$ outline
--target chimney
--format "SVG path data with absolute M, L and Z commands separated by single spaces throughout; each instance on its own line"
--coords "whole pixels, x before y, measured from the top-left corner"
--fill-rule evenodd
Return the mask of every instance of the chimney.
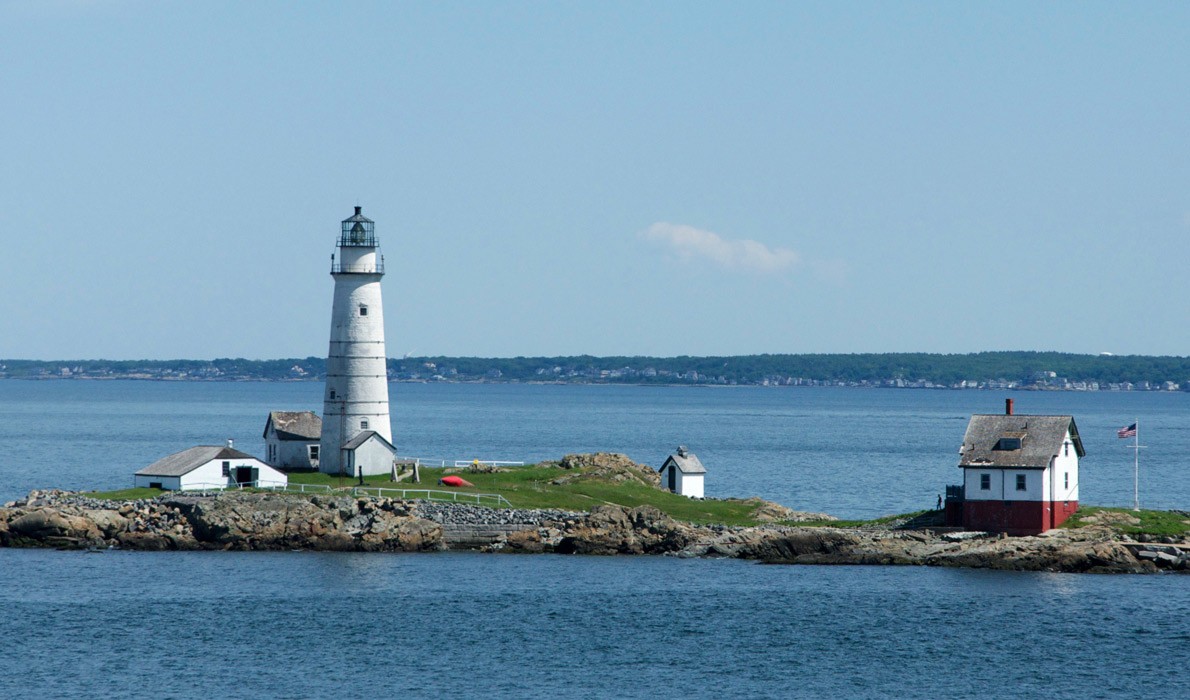
M 354 208 L 356 216 L 360 216 L 362 212 L 362 207 L 360 206 L 355 206 Z
M 1014 402 L 1012 398 L 1007 398 L 1005 401 L 1005 415 L 1009 416 L 1013 415 Z
M 227 448 L 234 448 L 234 443 L 233 439 L 228 438 L 230 439 L 227 439 Z

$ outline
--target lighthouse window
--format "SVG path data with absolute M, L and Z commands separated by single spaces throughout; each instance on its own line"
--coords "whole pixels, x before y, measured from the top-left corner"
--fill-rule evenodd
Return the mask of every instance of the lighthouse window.
M 368 310 L 367 306 L 361 305 L 359 308 L 359 315 L 361 316 L 365 316 L 368 314 Z
M 336 397 L 336 393 L 335 390 L 330 390 L 329 394 L 329 398 L 333 401 Z
M 1069 488 L 1069 473 L 1067 472 L 1065 473 L 1064 474 L 1064 488 Z
M 1026 475 L 1022 474 L 1018 474 L 1016 477 L 1016 491 L 1023 491 L 1027 490 L 1026 481 Z
M 990 474 L 980 474 L 980 490 L 990 490 Z
M 364 430 L 368 429 L 368 425 L 369 425 L 367 420 L 361 420 L 360 425 L 360 430 Z

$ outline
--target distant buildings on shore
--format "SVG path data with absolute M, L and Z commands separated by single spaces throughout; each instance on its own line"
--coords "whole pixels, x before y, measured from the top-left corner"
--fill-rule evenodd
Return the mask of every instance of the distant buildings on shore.
M 550 366 L 537 368 L 524 376 L 513 376 L 498 368 L 488 368 L 481 371 L 465 371 L 431 362 L 413 364 L 391 360 L 386 372 L 389 381 L 429 382 L 578 383 L 667 384 L 829 387 L 859 387 L 937 389 L 1094 391 L 1190 391 L 1190 381 L 1138 381 L 1102 382 L 1067 379 L 1052 372 L 1042 372 L 1024 379 L 971 379 L 948 382 L 903 377 L 856 380 L 817 379 L 787 375 L 769 375 L 741 380 L 694 370 L 676 371 L 651 367 L 610 369 Z M 0 363 L 0 378 L 47 380 L 60 379 L 187 381 L 325 381 L 325 367 L 319 357 L 304 361 L 285 360 L 283 368 L 268 367 L 278 361 L 219 360 L 208 362 L 187 362 L 185 367 L 163 361 L 104 363 L 93 361 L 66 364 L 36 361 L 10 361 L 12 365 Z

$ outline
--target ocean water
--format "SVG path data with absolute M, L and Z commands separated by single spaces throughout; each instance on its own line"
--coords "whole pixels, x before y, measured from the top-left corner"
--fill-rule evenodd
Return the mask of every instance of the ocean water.
M 860 519 L 932 507 L 946 485 L 960 482 L 957 451 L 970 414 L 1002 412 L 1005 394 L 997 392 L 813 388 L 419 384 L 391 384 L 393 437 L 401 454 L 432 459 L 486 459 L 534 462 L 574 452 L 614 451 L 656 467 L 680 444 L 687 445 L 707 465 L 706 491 L 709 496 L 759 496 L 796 508 Z M 115 489 L 132 486 L 132 473 L 163 456 L 199 444 L 221 444 L 230 437 L 240 449 L 263 456 L 263 427 L 269 410 L 321 410 L 321 383 L 205 383 L 0 380 L 0 501 L 13 499 L 35 488 Z M 1151 508 L 1190 509 L 1190 393 L 1022 392 L 1015 394 L 1017 412 L 1073 414 L 1088 453 L 1080 468 L 1081 502 L 1105 505 L 1132 505 L 1134 455 L 1130 440 L 1118 440 L 1115 429 L 1140 419 L 1141 439 L 1141 505 Z
M 1183 576 L 1103 576 L 883 567 L 787 567 L 739 561 L 506 555 L 67 551 L 0 550 L 0 698 L 363 698 L 367 697 L 614 698 L 1029 698 L 1183 698 L 1190 657 L 1190 578 Z M 942 486 L 957 479 L 957 449 L 969 413 L 1001 411 L 1004 396 L 989 392 L 733 388 L 396 384 L 392 386 L 394 433 L 401 453 L 440 459 L 541 460 L 576 451 L 615 450 L 656 466 L 676 444 L 688 444 L 707 463 L 709 495 L 759 495 L 794 507 L 864 517 L 931 506 Z M 108 489 L 131 486 L 131 472 L 172 451 L 233 437 L 238 447 L 260 455 L 268 409 L 319 409 L 321 384 L 0 381 L 0 501 L 47 486 Z M 1129 504 L 1132 497 L 1132 455 L 1113 431 L 1139 417 L 1143 436 L 1142 505 L 1190 507 L 1188 398 L 1185 394 L 1028 394 L 1016 395 L 1018 412 L 1074 414 L 1089 452 L 1082 469 L 1083 502 Z
M 736 561 L 475 554 L 171 553 L 0 550 L 0 698 L 331 698 L 400 697 L 581 698 L 1009 698 L 1184 698 L 1186 668 L 1190 660 L 1190 586 L 1183 576 L 1102 576 L 880 567 L 788 567 Z

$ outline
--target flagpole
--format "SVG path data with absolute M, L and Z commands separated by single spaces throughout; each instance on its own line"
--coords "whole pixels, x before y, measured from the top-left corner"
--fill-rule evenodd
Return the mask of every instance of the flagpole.
M 1139 482 L 1139 417 L 1136 422 L 1136 430 L 1134 436 L 1134 511 L 1139 511 L 1139 492 L 1138 488 Z

